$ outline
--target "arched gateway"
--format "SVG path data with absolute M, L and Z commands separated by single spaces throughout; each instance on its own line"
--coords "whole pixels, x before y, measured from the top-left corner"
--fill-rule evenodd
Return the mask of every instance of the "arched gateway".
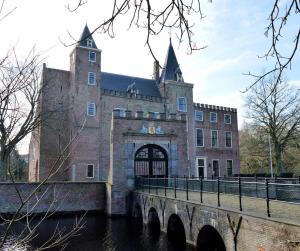
M 150 177 L 160 177 L 158 178 L 168 177 L 168 159 L 166 151 L 161 147 L 157 145 L 150 144 L 144 146 L 137 150 L 136 154 L 135 155 L 135 159 L 134 166 L 135 176 Z

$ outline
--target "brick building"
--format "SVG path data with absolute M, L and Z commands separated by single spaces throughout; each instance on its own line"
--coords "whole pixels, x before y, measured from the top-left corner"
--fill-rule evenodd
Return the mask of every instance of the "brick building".
M 43 90 L 40 102 L 40 108 L 43 112 L 45 121 L 32 135 L 29 152 L 29 181 L 35 181 L 42 180 L 47 174 L 60 153 L 70 143 L 64 154 L 66 156 L 61 171 L 55 176 L 56 180 L 80 181 L 107 180 L 113 183 L 117 180 L 122 180 L 119 188 L 132 186 L 134 175 L 161 177 L 182 176 L 186 175 L 195 177 L 228 176 L 239 173 L 239 159 L 237 113 L 236 109 L 212 105 L 193 103 L 193 84 L 184 82 L 183 75 L 179 66 L 171 41 L 168 50 L 164 66 L 161 72 L 158 63 L 154 62 L 153 73 L 153 79 L 147 79 L 104 72 L 101 71 L 101 52 L 96 45 L 86 25 L 79 42 L 70 54 L 70 71 L 65 71 L 43 67 L 42 80 Z M 77 135 L 76 140 L 70 141 Z

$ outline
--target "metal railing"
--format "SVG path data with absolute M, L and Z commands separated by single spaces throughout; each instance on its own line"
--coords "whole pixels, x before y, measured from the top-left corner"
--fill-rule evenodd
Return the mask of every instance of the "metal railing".
M 283 217 L 292 218 L 287 215 L 284 215 L 284 211 L 291 210 L 292 217 L 299 217 L 292 212 L 297 209 L 300 215 L 300 184 L 291 183 L 286 181 L 274 182 L 274 179 L 265 178 L 264 180 L 256 181 L 249 181 L 249 179 L 239 178 L 231 180 L 221 178 L 211 179 L 205 179 L 201 177 L 196 179 L 180 178 L 176 177 L 172 178 L 153 178 L 137 177 L 135 181 L 136 189 L 146 192 L 150 194 L 154 194 L 187 200 L 197 201 L 203 203 L 212 204 L 219 207 L 222 206 L 236 209 L 240 211 L 245 211 L 262 212 L 270 218 L 272 213 L 272 217 Z

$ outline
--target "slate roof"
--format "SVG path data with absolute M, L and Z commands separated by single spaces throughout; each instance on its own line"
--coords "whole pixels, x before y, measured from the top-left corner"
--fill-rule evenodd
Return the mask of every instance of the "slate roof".
M 170 42 L 166 58 L 164 66 L 161 74 L 160 81 L 161 82 L 165 81 L 166 80 L 172 80 L 177 81 L 177 77 L 175 76 L 179 73 L 181 76 L 182 74 L 182 73 L 176 57 L 172 44 L 171 40 L 170 38 Z
M 147 96 L 161 97 L 155 80 L 136 77 L 117 74 L 104 72 L 101 72 L 101 88 L 104 89 L 118 91 L 126 92 L 130 92 L 131 90 L 138 91 L 138 95 L 139 94 Z
M 87 39 L 91 39 L 92 41 L 92 47 L 90 48 L 98 49 L 95 42 L 87 25 L 88 24 L 86 24 L 80 38 L 78 43 L 80 46 L 87 47 Z

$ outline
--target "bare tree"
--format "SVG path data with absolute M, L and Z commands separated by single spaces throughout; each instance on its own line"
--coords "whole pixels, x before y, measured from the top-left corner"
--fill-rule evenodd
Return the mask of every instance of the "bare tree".
M 299 47 L 300 33 L 300 19 L 299 21 L 300 13 L 300 0 L 292 0 L 283 2 L 279 0 L 274 0 L 274 4 L 273 4 L 268 18 L 269 22 L 268 26 L 266 27 L 265 36 L 270 38 L 270 45 L 268 51 L 261 57 L 267 60 L 273 60 L 275 64 L 271 68 L 262 74 L 254 74 L 250 73 L 247 75 L 253 76 L 255 80 L 252 85 L 245 90 L 247 91 L 252 87 L 268 76 L 272 76 L 276 75 L 276 82 L 279 83 L 285 71 L 292 68 L 292 64 L 295 57 L 297 53 Z M 297 20 L 298 17 L 298 25 L 295 29 L 293 34 L 286 34 L 286 32 L 288 25 L 294 22 L 290 20 Z M 288 46 L 283 46 L 283 43 L 288 43 Z
M 40 70 L 40 64 L 41 60 L 39 56 L 35 53 L 33 48 L 24 60 L 19 60 L 14 49 L 8 53 L 0 66 L 0 171 L 2 180 L 7 178 L 7 169 L 8 159 L 11 152 L 22 139 L 40 125 L 42 116 L 38 108 L 38 105 L 41 93 L 41 87 L 39 86 Z
M 204 16 L 201 10 L 201 0 L 181 0 L 163 1 L 143 0 L 114 0 L 112 3 L 112 10 L 109 14 L 109 16 L 104 18 L 91 33 L 92 34 L 98 31 L 107 34 L 112 38 L 115 36 L 114 27 L 116 24 L 121 22 L 120 19 L 125 15 L 128 19 L 128 29 L 134 27 L 138 29 L 144 29 L 146 33 L 145 43 L 149 49 L 152 56 L 156 59 L 156 58 L 151 45 L 151 38 L 161 34 L 164 30 L 172 28 L 180 43 L 186 41 L 188 45 L 188 52 L 191 53 L 195 50 L 199 50 L 205 48 L 206 46 L 199 47 L 193 39 L 194 15 L 198 15 L 200 21 L 204 18 Z M 72 6 L 68 5 L 67 8 L 72 12 L 76 11 L 80 7 L 88 2 L 88 0 L 79 0 L 76 4 Z M 211 0 L 206 1 L 211 2 Z
M 248 109 L 248 116 L 252 121 L 253 126 L 259 131 L 263 132 L 268 135 L 270 135 L 275 150 L 276 170 L 279 173 L 284 171 L 284 167 L 282 159 L 282 155 L 290 143 L 297 140 L 297 135 L 299 135 L 300 125 L 300 90 L 290 87 L 287 82 L 281 81 L 277 81 L 278 76 L 275 75 L 271 78 L 262 78 L 258 84 L 251 89 L 246 99 L 246 105 Z
M 55 185 L 45 187 L 45 185 L 63 169 L 68 168 L 65 164 L 69 157 L 83 128 L 84 128 L 85 120 L 82 125 L 66 146 L 62 150 L 56 160 L 50 168 L 45 178 L 40 182 L 28 193 L 24 193 L 17 184 L 14 179 L 14 176 L 10 166 L 8 166 L 8 173 L 11 181 L 14 185 L 15 192 L 19 200 L 19 203 L 13 215 L 8 217 L 2 216 L 0 215 L 2 222 L 3 233 L 0 237 L 0 249 L 14 250 L 18 247 L 23 247 L 30 246 L 30 242 L 37 237 L 39 226 L 47 219 L 55 214 L 60 205 L 64 203 L 67 198 L 68 194 L 61 194 L 61 192 L 56 190 Z M 66 229 L 57 225 L 50 237 L 38 246 L 36 250 L 44 250 L 55 247 L 65 247 L 70 239 L 80 231 L 85 226 L 84 218 L 85 214 L 84 214 L 78 218 L 75 218 L 73 226 L 71 229 Z M 47 208 L 42 217 L 35 221 L 35 209 L 44 200 L 49 201 Z M 23 226 L 17 235 L 13 232 L 13 226 L 21 222 Z

